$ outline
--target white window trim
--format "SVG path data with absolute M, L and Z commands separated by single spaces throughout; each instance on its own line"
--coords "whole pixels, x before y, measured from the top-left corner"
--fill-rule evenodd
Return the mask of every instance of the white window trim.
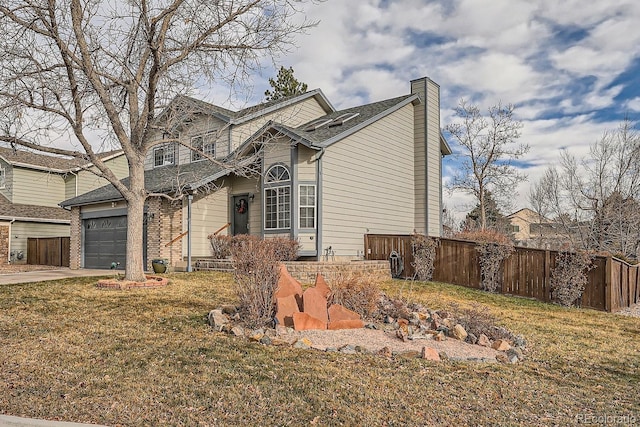
M 2 166 L 0 166 L 0 189 L 5 189 L 6 187 L 6 171 L 4 167 Z
M 263 196 L 264 202 L 264 230 L 266 231 L 291 230 L 291 217 L 292 213 L 291 208 L 292 201 L 291 186 L 289 185 L 277 185 L 265 187 Z M 276 209 L 276 227 L 274 228 L 267 227 L 267 203 L 268 199 L 266 193 L 270 190 L 275 190 L 284 189 L 289 188 L 289 209 L 288 213 L 289 227 L 279 227 L 280 221 L 279 214 L 281 213 Z M 276 194 L 276 206 L 280 205 L 279 204 L 277 199 L 280 194 Z
M 198 149 L 208 156 L 215 158 L 216 156 L 216 146 L 218 135 L 217 131 L 213 131 L 201 134 L 192 136 L 190 140 L 192 149 L 195 148 L 194 141 L 195 139 L 200 138 L 202 139 L 202 147 Z M 195 162 L 207 159 L 199 152 L 191 149 L 190 160 L 191 162 Z M 212 143 L 205 143 L 206 139 L 213 134 L 214 137 Z M 199 158 L 193 158 L 197 156 Z M 206 149 L 208 147 L 211 149 Z
M 298 187 L 298 228 L 302 230 L 315 230 L 317 227 L 317 188 L 316 184 L 299 184 Z M 302 216 L 300 212 L 302 208 L 313 208 L 313 227 L 302 227 L 301 222 Z M 314 201 L 313 205 L 303 205 L 301 202 L 302 199 L 301 194 L 301 187 L 313 187 L 313 199 Z
M 153 162 L 154 168 L 159 167 L 171 165 L 175 165 L 175 158 L 176 154 L 175 151 L 175 147 L 171 144 L 164 144 L 153 149 Z M 156 162 L 156 151 L 163 150 L 163 163 L 159 165 Z M 173 156 L 172 154 L 173 161 L 167 163 L 167 152 L 171 152 L 169 151 L 173 150 Z

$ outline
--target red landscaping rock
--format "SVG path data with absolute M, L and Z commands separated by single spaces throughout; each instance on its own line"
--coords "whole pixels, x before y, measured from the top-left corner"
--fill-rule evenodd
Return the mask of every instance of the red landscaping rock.
M 332 304 L 328 309 L 329 321 L 334 322 L 342 320 L 360 320 L 360 315 L 350 310 L 339 304 Z
M 293 313 L 293 326 L 296 331 L 309 330 L 326 330 L 328 325 L 324 322 L 309 315 L 309 314 L 303 312 Z
M 293 277 L 291 275 L 284 264 L 280 264 L 279 278 L 274 295 L 275 298 L 287 297 L 291 295 L 295 295 L 299 305 L 299 309 L 301 309 L 302 288 L 299 282 Z
M 435 349 L 428 347 L 423 347 L 422 349 L 421 356 L 424 360 L 425 359 L 433 361 L 441 361 L 440 355 L 439 354 Z
M 511 347 L 509 343 L 505 340 L 497 340 L 493 343 L 492 347 L 494 350 L 501 351 L 506 351 L 510 349 Z
M 293 314 L 299 312 L 298 302 L 295 295 L 292 294 L 286 297 L 281 297 L 276 299 L 276 318 L 279 326 L 280 325 L 289 327 L 293 327 Z
M 321 273 L 317 273 L 314 287 L 317 289 L 324 298 L 328 298 L 331 293 L 331 290 L 325 280 Z
M 327 300 L 317 288 L 309 288 L 304 291 L 302 300 L 303 302 L 303 312 L 309 314 L 309 315 L 326 323 L 329 321 L 327 307 Z
M 366 325 L 362 320 L 356 319 L 349 320 L 344 320 L 332 321 L 328 323 L 327 329 L 331 330 L 348 329 L 357 329 L 362 328 Z

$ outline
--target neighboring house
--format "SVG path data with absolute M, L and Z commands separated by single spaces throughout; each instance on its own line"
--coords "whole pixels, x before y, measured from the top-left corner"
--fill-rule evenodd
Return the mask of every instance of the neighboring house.
M 364 256 L 364 233 L 408 234 L 414 231 L 439 236 L 442 230 L 441 159 L 451 152 L 440 131 L 439 86 L 426 77 L 411 82 L 410 94 L 337 112 L 319 90 L 235 112 L 182 96 L 174 102 L 197 113 L 197 118 L 180 130 L 180 138 L 189 141 L 220 162 L 212 163 L 181 145 L 169 144 L 155 148 L 146 159 L 146 185 L 150 192 L 173 194 L 178 189 L 191 195 L 176 203 L 162 197 L 150 197 L 147 202 L 144 230 L 147 266 L 153 258 L 164 258 L 174 266 L 188 258 L 208 257 L 212 254 L 208 235 L 230 223 L 224 234 L 252 234 L 266 238 L 280 236 L 296 239 L 301 243 L 300 257 L 318 260 L 330 255 L 334 259 L 358 259 Z M 115 260 L 124 268 L 126 243 L 126 206 L 122 197 L 111 184 L 63 202 L 61 206 L 71 209 L 71 268 L 107 268 Z
M 9 148 L 0 147 L 0 262 L 8 262 L 23 263 L 27 261 L 27 237 L 64 237 L 70 235 L 70 213 L 58 206 L 61 201 L 93 189 L 104 186 L 106 181 L 87 171 L 93 166 L 81 161 Z M 122 178 L 128 175 L 127 163 L 121 151 L 101 153 L 101 158 L 112 166 L 117 175 Z
M 540 215 L 531 209 L 523 208 L 507 216 L 510 223 L 512 235 L 517 245 L 545 249 L 555 249 L 560 247 L 565 243 L 570 241 L 570 237 L 563 230 L 562 224 L 554 222 Z

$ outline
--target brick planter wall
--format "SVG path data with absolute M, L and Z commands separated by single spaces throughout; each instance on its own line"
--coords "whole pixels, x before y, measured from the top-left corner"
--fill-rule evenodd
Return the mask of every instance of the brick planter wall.
M 9 226 L 0 226 L 0 265 L 4 265 L 8 263 L 9 255 L 9 242 L 10 238 L 9 233 Z
M 80 207 L 75 206 L 71 208 L 70 225 L 70 269 L 76 270 L 80 268 L 81 264 L 82 246 L 81 247 L 82 223 L 80 212 Z
M 293 261 L 284 263 L 292 276 L 302 283 L 309 284 L 314 283 L 317 273 L 320 271 L 331 287 L 331 283 L 338 275 L 344 274 L 359 273 L 373 280 L 379 281 L 391 279 L 390 266 L 388 261 L 336 261 L 324 262 L 302 261 Z

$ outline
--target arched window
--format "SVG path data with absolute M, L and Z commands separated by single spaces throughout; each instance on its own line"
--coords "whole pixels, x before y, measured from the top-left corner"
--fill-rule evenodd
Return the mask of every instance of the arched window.
M 291 222 L 291 195 L 290 174 L 288 169 L 282 165 L 275 165 L 268 169 L 265 175 L 264 205 L 265 209 L 265 230 L 289 229 Z

